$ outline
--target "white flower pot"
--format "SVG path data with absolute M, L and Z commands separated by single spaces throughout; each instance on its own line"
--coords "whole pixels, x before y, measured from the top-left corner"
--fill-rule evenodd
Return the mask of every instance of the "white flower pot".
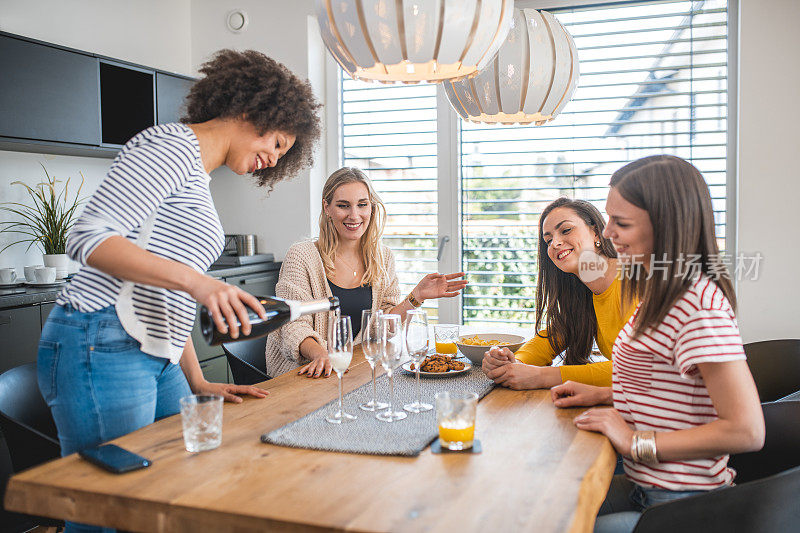
M 66 277 L 68 273 L 69 257 L 65 254 L 43 254 L 43 261 L 45 266 L 56 268 L 56 279 L 62 279 Z

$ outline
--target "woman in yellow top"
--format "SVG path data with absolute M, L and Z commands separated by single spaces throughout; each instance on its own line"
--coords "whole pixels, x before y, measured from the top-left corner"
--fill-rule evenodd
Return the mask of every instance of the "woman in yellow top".
M 615 339 L 635 309 L 635 304 L 623 305 L 620 280 L 617 276 L 617 254 L 611 242 L 602 236 L 605 223 L 599 211 L 589 202 L 561 197 L 547 206 L 540 217 L 536 309 L 536 335 L 513 354 L 506 348 L 492 348 L 485 355 L 482 367 L 487 376 L 499 384 L 514 389 L 550 388 L 569 380 L 599 386 L 610 386 L 612 377 L 611 352 Z M 589 363 L 594 342 L 607 361 Z M 564 366 L 551 367 L 555 356 L 564 353 Z

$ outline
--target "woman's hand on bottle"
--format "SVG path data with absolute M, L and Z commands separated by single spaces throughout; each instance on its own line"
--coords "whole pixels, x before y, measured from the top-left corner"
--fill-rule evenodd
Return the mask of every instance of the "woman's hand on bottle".
M 456 297 L 467 284 L 467 280 L 457 278 L 463 278 L 464 274 L 462 271 L 458 273 L 446 274 L 434 273 L 426 275 L 417 285 L 413 291 L 415 298 L 421 301 L 445 297 Z
M 261 319 L 266 318 L 265 310 L 257 298 L 239 288 L 203 274 L 198 274 L 187 291 L 197 302 L 208 308 L 219 332 L 226 333 L 230 327 L 231 338 L 238 338 L 240 331 L 239 323 L 241 323 L 241 333 L 245 335 L 249 334 L 251 330 L 248 314 L 247 307 L 253 309 Z
M 617 410 L 611 407 L 605 408 L 596 408 L 590 409 L 577 416 L 574 420 L 576 427 L 583 430 L 600 432 L 606 436 L 611 442 L 617 452 L 629 458 L 634 431 L 625 421 Z
M 240 385 L 221 383 L 215 383 L 206 381 L 193 388 L 194 394 L 212 394 L 222 396 L 226 402 L 241 403 L 243 400 L 240 395 L 247 395 L 259 398 L 264 398 L 270 393 L 262 388 L 249 385 Z
M 612 403 L 611 387 L 599 387 L 572 381 L 567 381 L 560 385 L 557 385 L 551 388 L 551 397 L 555 406 L 561 408 L 585 406 L 591 406 Z
M 301 367 L 297 374 L 307 374 L 308 378 L 328 377 L 331 375 L 332 367 L 329 357 L 326 355 L 314 359 L 309 363 Z

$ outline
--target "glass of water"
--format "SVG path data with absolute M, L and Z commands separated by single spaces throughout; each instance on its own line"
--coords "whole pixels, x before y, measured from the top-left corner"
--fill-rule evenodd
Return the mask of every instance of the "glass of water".
M 222 439 L 222 429 L 223 397 L 218 395 L 190 395 L 180 399 L 180 405 L 185 447 L 188 452 L 200 452 L 214 449 L 220 446 Z

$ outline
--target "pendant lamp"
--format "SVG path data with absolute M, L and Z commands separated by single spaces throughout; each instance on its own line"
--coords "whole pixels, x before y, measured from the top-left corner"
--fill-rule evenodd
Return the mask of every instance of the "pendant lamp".
M 556 18 L 548 12 L 531 9 L 514 9 L 511 28 L 496 57 L 473 78 L 445 82 L 444 86 L 447 97 L 455 111 L 465 120 L 482 123 L 523 124 L 533 123 L 540 125 L 555 118 L 571 98 L 577 85 L 579 76 L 579 61 L 576 47 L 571 36 Z
M 317 17 L 322 37 L 329 51 L 340 65 L 354 79 L 384 82 L 418 83 L 423 81 L 434 82 L 474 75 L 493 58 L 508 33 L 513 9 L 513 0 L 315 0 Z

